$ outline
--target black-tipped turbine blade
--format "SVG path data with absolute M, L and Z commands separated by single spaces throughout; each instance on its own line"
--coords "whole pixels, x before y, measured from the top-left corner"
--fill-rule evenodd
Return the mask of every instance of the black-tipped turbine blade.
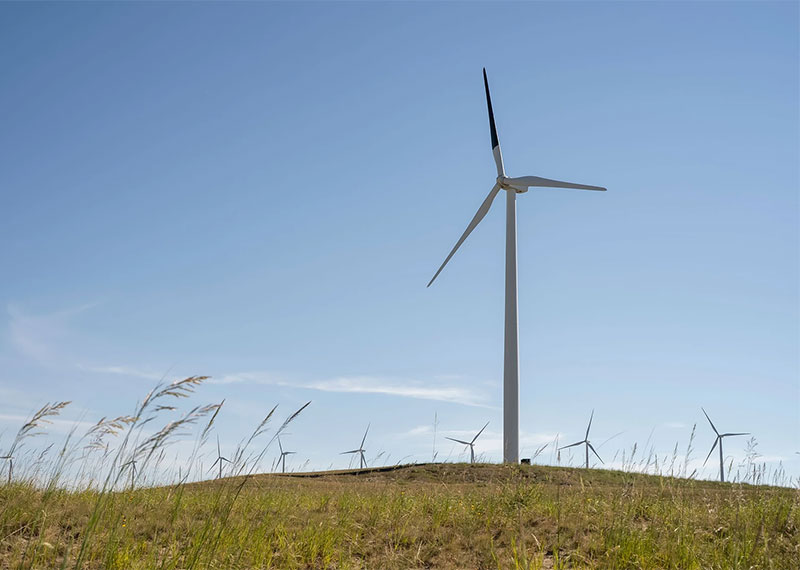
M 701 409 L 709 422 L 712 428 L 719 437 L 719 433 L 718 431 L 711 420 L 710 419 L 710 418 L 704 409 L 704 408 L 701 407 Z
M 489 422 L 487 422 L 472 440 L 472 442 L 473 444 L 485 429 L 488 426 Z
M 499 145 L 495 122 L 488 83 L 488 80 L 485 68 L 483 68 L 483 74 L 488 111 L 491 135 L 491 142 L 493 150 Z
M 356 449 L 358 450 L 354 450 L 343 452 L 339 453 L 341 454 L 350 454 L 359 453 L 361 450 Z
M 729 433 L 721 434 L 721 436 L 720 437 L 737 436 L 751 435 L 750 434 L 749 432 L 745 433 Z

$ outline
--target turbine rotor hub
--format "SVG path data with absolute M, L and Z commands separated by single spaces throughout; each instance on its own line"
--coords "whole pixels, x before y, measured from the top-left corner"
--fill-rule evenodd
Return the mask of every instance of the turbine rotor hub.
M 503 175 L 501 175 L 496 178 L 497 183 L 503 190 L 514 191 L 517 193 L 524 193 L 528 191 L 528 187 L 520 187 L 512 186 L 509 182 L 509 178 Z

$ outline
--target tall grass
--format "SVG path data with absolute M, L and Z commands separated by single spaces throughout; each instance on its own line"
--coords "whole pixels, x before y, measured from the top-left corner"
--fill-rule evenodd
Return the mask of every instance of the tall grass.
M 201 462 L 226 402 L 192 406 L 189 399 L 206 378 L 192 377 L 156 387 L 127 415 L 102 419 L 79 434 L 74 428 L 59 446 L 32 447 L 35 436 L 69 404 L 61 401 L 44 406 L 23 425 L 4 454 L 13 458 L 14 466 L 0 481 L 0 568 L 141 569 L 246 568 L 409 568 L 790 568 L 800 557 L 800 490 L 762 486 L 784 477 L 758 463 L 757 441 L 749 441 L 745 461 L 733 468 L 734 484 L 697 481 L 688 470 L 692 460 L 694 429 L 682 457 L 677 444 L 670 455 L 658 455 L 652 447 L 644 454 L 637 446 L 621 452 L 621 471 L 587 470 L 566 467 L 430 464 L 385 473 L 305 478 L 257 475 L 274 440 L 307 409 L 308 403 L 277 422 L 277 406 L 267 411 L 229 457 L 221 478 Z M 173 442 L 191 441 L 191 451 L 176 464 L 169 462 Z

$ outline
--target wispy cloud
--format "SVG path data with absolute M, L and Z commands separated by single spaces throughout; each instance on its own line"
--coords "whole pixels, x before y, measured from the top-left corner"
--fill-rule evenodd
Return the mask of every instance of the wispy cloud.
M 485 403 L 485 397 L 468 388 L 462 386 L 442 385 L 433 385 L 411 380 L 403 380 L 370 376 L 359 376 L 355 377 L 342 377 L 309 383 L 305 387 L 322 391 L 334 392 L 383 394 L 387 395 L 448 402 L 471 406 L 488 407 Z
M 267 372 L 251 372 L 225 375 L 217 379 L 212 379 L 209 383 L 222 384 L 244 383 L 276 385 L 315 390 L 326 392 L 376 394 L 449 402 L 463 405 L 490 408 L 486 403 L 486 395 L 464 385 L 457 386 L 437 378 L 428 382 L 411 379 L 376 376 L 353 376 L 309 381 L 293 380 L 280 375 Z
M 406 437 L 410 437 L 427 436 L 433 434 L 433 429 L 432 425 L 421 425 L 404 432 L 397 435 L 401 438 Z
M 96 366 L 78 365 L 79 369 L 89 372 L 101 374 L 113 374 L 152 380 L 165 380 L 168 374 L 148 371 L 128 366 L 117 366 L 113 365 L 107 366 Z
M 298 384 L 287 381 L 284 377 L 270 372 L 247 372 L 245 373 L 226 374 L 219 377 L 212 377 L 206 382 L 209 384 L 233 384 L 240 383 L 269 385 L 292 386 L 298 386 Z
M 277 385 L 326 392 L 372 394 L 447 402 L 463 405 L 488 408 L 486 394 L 475 388 L 475 384 L 458 375 L 439 375 L 426 379 L 401 378 L 376 375 L 344 376 L 311 380 L 301 380 L 267 372 L 244 372 L 246 373 L 227 374 L 209 379 L 208 384 L 235 384 L 240 383 Z M 166 380 L 168 374 L 145 367 L 122 364 L 85 364 L 76 359 L 70 346 L 75 344 L 75 335 L 68 325 L 69 319 L 97 305 L 97 302 L 42 315 L 31 315 L 13 303 L 7 307 L 9 317 L 8 334 L 11 346 L 20 354 L 47 366 L 70 366 L 89 373 L 134 377 L 153 381 Z

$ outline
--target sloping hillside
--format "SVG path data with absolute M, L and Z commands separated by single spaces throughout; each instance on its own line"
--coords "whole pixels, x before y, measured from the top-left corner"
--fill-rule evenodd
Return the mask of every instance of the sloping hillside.
M 683 480 L 610 471 L 531 466 L 428 464 L 381 469 L 231 478 L 184 485 L 101 494 L 40 491 L 21 484 L 0 487 L 1 566 L 5 568 L 494 568 L 796 568 L 800 555 L 800 495 L 797 490 Z

